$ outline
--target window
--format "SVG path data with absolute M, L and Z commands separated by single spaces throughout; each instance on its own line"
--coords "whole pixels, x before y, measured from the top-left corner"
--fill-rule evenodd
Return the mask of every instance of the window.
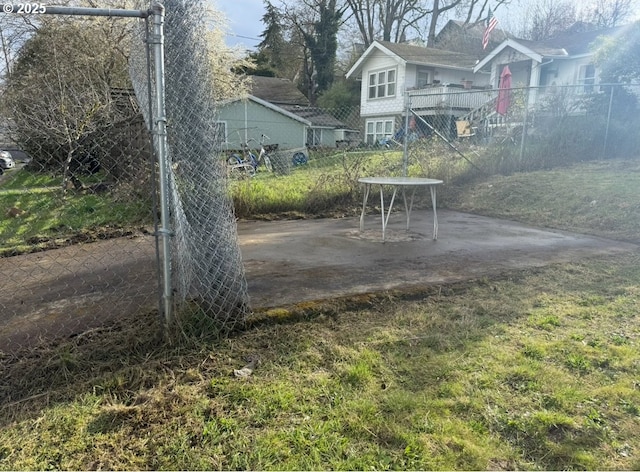
M 379 144 L 381 141 L 392 137 L 394 132 L 394 119 L 382 119 L 380 120 L 375 120 L 367 121 L 366 126 L 366 143 L 370 145 Z
M 322 142 L 322 130 L 317 128 L 307 128 L 306 145 L 310 147 L 320 146 Z
M 430 74 L 428 70 L 418 70 L 417 72 L 416 83 L 416 87 L 419 88 L 423 88 L 427 86 L 430 82 Z
M 594 92 L 595 78 L 595 66 L 592 64 L 588 64 L 580 66 L 579 73 L 578 84 L 583 85 L 580 89 L 580 93 L 590 93 Z
M 380 71 L 369 74 L 369 86 L 368 98 L 370 99 L 390 97 L 395 96 L 396 86 L 396 69 L 390 69 L 388 70 Z

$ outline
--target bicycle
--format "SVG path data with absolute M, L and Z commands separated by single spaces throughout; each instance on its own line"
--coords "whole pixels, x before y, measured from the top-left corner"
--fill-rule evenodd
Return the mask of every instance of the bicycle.
M 257 172 L 259 165 L 264 165 L 267 171 L 273 172 L 273 167 L 269 156 L 264 145 L 264 141 L 270 139 L 267 135 L 262 134 L 259 144 L 260 144 L 260 150 L 257 156 L 254 152 L 253 153 L 246 142 L 241 144 L 243 156 L 236 154 L 232 154 L 228 161 L 229 166 L 234 169 L 242 169 L 248 171 L 250 166 L 252 171 L 247 173 L 253 176 Z M 255 141 L 252 137 L 249 141 Z
M 227 161 L 227 165 L 228 175 L 231 177 L 253 177 L 256 172 L 256 163 L 249 156 L 243 157 L 236 153 L 230 155 Z M 242 150 L 243 154 L 246 154 L 244 147 L 243 143 Z

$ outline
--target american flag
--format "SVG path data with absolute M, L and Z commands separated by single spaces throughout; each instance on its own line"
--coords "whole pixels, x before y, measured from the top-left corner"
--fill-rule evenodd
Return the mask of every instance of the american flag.
M 483 49 L 486 49 L 489 41 L 489 35 L 497 25 L 498 21 L 493 14 L 489 7 L 485 30 L 483 34 L 482 43 Z

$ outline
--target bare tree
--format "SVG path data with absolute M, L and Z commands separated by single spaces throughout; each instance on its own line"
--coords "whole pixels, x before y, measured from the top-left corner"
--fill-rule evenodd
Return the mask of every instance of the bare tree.
M 423 0 L 346 0 L 351 20 L 355 22 L 365 48 L 377 39 L 387 41 L 398 42 L 404 39 L 409 28 L 418 29 L 421 21 L 433 11 L 429 7 L 430 2 Z M 458 3 L 462 0 L 454 0 L 454 3 Z M 440 0 L 435 0 L 436 5 Z
M 516 34 L 524 39 L 539 40 L 547 39 L 569 30 L 571 26 L 579 22 L 583 28 L 594 29 L 612 27 L 620 24 L 631 17 L 633 0 L 595 0 L 589 3 L 579 4 L 571 0 L 539 0 L 533 3 L 528 3 L 519 28 Z
M 550 38 L 565 31 L 578 20 L 579 16 L 575 4 L 572 0 L 538 0 L 537 2 L 528 4 L 522 16 L 521 24 L 515 34 L 523 39 L 536 40 L 542 40 Z
M 586 20 L 594 24 L 599 28 L 605 28 L 617 26 L 630 18 L 632 13 L 632 0 L 596 0 L 586 7 Z
M 126 139 L 140 139 L 133 134 L 145 132 L 133 93 L 129 70 L 129 56 L 136 23 L 115 18 L 94 18 L 43 16 L 19 51 L 10 74 L 5 81 L 1 104 L 3 116 L 8 118 L 13 139 L 33 157 L 33 167 L 62 172 L 62 187 L 66 192 L 70 182 L 77 188 L 84 188 L 79 179 L 80 173 L 101 168 L 112 180 L 138 179 L 122 149 L 133 144 Z M 214 87 L 210 92 L 213 98 L 220 99 L 242 95 L 247 87 L 232 69 L 241 62 L 238 52 L 224 46 L 222 22 L 219 17 L 214 28 L 209 29 L 209 69 L 215 71 Z M 112 0 L 114 7 L 130 7 L 134 5 L 133 0 Z M 94 6 L 91 0 L 82 0 L 80 4 Z M 128 126 L 133 122 L 141 124 L 139 128 Z
M 42 168 L 53 168 L 62 169 L 64 191 L 71 180 L 77 187 L 81 186 L 73 171 L 76 165 L 80 165 L 86 157 L 88 140 L 98 130 L 108 128 L 116 119 L 117 110 L 112 99 L 112 90 L 128 89 L 130 84 L 127 73 L 127 58 L 112 48 L 104 48 L 104 45 L 123 38 L 126 34 L 123 29 L 108 24 L 113 20 L 101 19 L 92 21 L 76 19 L 72 21 L 58 18 L 46 18 L 35 35 L 27 41 L 21 50 L 13 71 L 7 82 L 3 99 L 7 114 L 11 120 L 14 137 Z M 39 90 L 36 97 L 33 90 Z
M 7 14 L 3 14 L 0 18 L 0 42 L 2 58 L 2 63 L 0 67 L 3 76 L 7 77 L 11 74 L 15 60 L 19 50 L 25 42 L 37 29 L 28 16 L 23 16 Z
M 475 25 L 482 21 L 487 15 L 490 5 L 495 12 L 503 5 L 509 4 L 511 0 L 345 0 L 349 8 L 350 20 L 355 23 L 365 47 L 377 39 L 394 42 L 404 41 L 410 33 L 423 40 L 430 46 L 434 44 L 437 28 L 442 17 L 448 14 L 453 13 L 462 20 L 463 25 Z

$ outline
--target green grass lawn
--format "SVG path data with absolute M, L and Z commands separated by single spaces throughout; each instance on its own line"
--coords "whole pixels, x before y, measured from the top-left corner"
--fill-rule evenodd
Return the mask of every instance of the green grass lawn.
M 520 221 L 543 227 L 554 227 L 630 241 L 640 241 L 640 193 L 637 186 L 640 181 L 640 161 L 607 161 L 585 163 L 564 168 L 502 176 L 494 176 L 485 180 L 450 191 L 451 196 L 445 204 L 450 208 Z
M 20 170 L 8 176 L 9 180 L 0 187 L 0 210 L 2 214 L 0 220 L 0 256 L 9 255 L 63 245 L 72 240 L 81 241 L 90 241 L 95 239 L 95 234 L 119 234 L 121 229 L 128 229 L 152 224 L 150 201 L 138 201 L 122 198 L 112 194 L 102 195 L 69 191 L 65 196 L 61 189 L 61 178 L 45 174 Z M 9 216 L 10 209 L 17 209 L 21 212 L 19 216 Z
M 400 175 L 402 155 L 399 151 L 382 150 L 378 151 L 338 152 L 325 154 L 312 153 L 307 165 L 292 168 L 285 174 L 258 172 L 255 177 L 233 180 L 230 184 L 231 196 L 233 200 L 236 214 L 239 218 L 264 218 L 271 219 L 294 216 L 312 218 L 341 215 L 356 208 L 355 202 L 359 200 L 360 185 L 356 179 L 368 173 L 387 175 Z
M 156 341 L 157 315 L 128 319 L 78 338 L 21 354 L 0 356 L 0 469 L 363 469 L 482 470 L 639 469 L 640 461 L 640 252 L 524 271 L 509 271 L 496 278 L 426 288 L 412 293 L 387 293 L 281 308 L 257 314 L 247 329 L 225 338 L 178 339 L 171 346 Z M 568 168 L 489 178 L 458 186 L 452 177 L 441 201 L 445 207 L 637 242 L 640 229 L 640 166 L 634 161 L 579 164 Z M 253 358 L 261 361 L 251 376 L 239 379 L 232 374 Z M 267 176 L 251 182 L 251 186 L 269 182 Z

